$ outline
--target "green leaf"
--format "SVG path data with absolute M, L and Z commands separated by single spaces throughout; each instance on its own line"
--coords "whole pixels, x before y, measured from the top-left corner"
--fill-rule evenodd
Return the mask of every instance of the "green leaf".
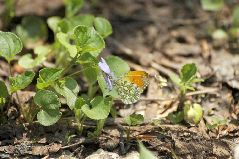
M 69 35 L 61 32 L 59 33 L 57 33 L 56 36 L 58 40 L 67 50 L 70 56 L 70 57 L 74 58 L 75 57 L 77 53 L 77 49 L 76 45 L 70 44 L 70 39 Z
M 81 25 L 91 27 L 93 26 L 93 22 L 95 17 L 93 15 L 85 14 L 86 15 L 81 15 L 68 18 L 63 19 L 58 23 L 58 27 L 59 27 L 61 32 L 65 33 L 69 33 L 70 36 L 72 33 L 72 31 L 76 26 Z
M 203 9 L 205 10 L 212 11 L 217 11 L 223 8 L 224 4 L 224 0 L 201 0 L 201 4 Z
M 49 126 L 54 124 L 60 119 L 62 114 L 59 110 L 60 109 L 51 109 L 47 110 L 48 109 L 44 110 L 40 110 L 37 114 L 37 119 L 39 123 L 45 126 Z
M 34 103 L 38 106 L 40 110 L 37 114 L 37 119 L 39 123 L 45 126 L 49 126 L 55 124 L 60 118 L 62 113 L 61 113 L 59 109 L 61 105 L 59 100 L 57 96 L 54 92 L 47 90 L 39 90 L 34 97 Z
M 89 53 L 86 53 L 84 54 L 79 58 L 77 62 L 80 64 L 81 64 L 84 76 L 87 78 L 87 82 L 92 85 L 97 82 L 97 77 L 99 72 L 98 63 L 97 59 Z
M 66 17 L 71 17 L 78 13 L 81 8 L 82 8 L 84 4 L 84 0 L 64 0 L 66 12 Z
M 183 111 L 178 111 L 180 112 L 170 113 L 167 117 L 173 124 L 177 124 L 181 122 L 181 120 L 182 122 L 184 118 L 184 114 Z
M 50 29 L 55 33 L 57 32 L 58 28 L 58 24 L 61 20 L 61 18 L 57 16 L 51 16 L 53 17 L 49 17 L 47 20 L 47 23 Z
M 26 69 L 31 69 L 35 67 L 35 63 L 34 59 L 33 59 L 31 54 L 26 54 L 21 57 L 20 58 L 18 62 L 19 65 Z
M 134 126 L 142 124 L 144 122 L 144 118 L 143 115 L 139 114 L 132 114 L 130 115 L 125 117 L 124 120 L 125 123 L 130 126 Z
M 201 106 L 202 105 L 200 105 L 196 103 L 193 104 L 189 103 L 185 103 L 184 106 L 184 120 L 191 124 L 197 125 L 201 120 L 203 116 L 203 110 Z
M 122 59 L 116 56 L 108 56 L 106 59 L 107 64 L 109 65 L 110 69 L 114 74 L 117 77 L 121 77 L 130 71 L 130 68 L 128 64 Z
M 10 32 L 4 32 L 0 31 L 0 56 L 4 57 L 8 62 L 9 62 L 14 59 L 14 56 L 20 52 L 21 52 L 21 51 L 23 47 L 21 40 L 14 34 Z
M 228 34 L 226 33 L 227 32 L 221 29 L 219 29 L 215 30 L 212 34 L 212 38 L 215 40 L 227 40 L 228 38 Z
M 233 10 L 232 20 L 234 28 L 235 27 L 239 27 L 239 6 L 236 6 Z
M 37 80 L 37 88 L 39 89 L 43 89 L 51 85 L 58 79 L 59 79 L 62 73 L 63 69 L 49 68 L 44 68 L 39 71 L 39 76 Z
M 4 82 L 0 80 L 0 91 L 1 89 L 0 94 L 0 108 L 1 110 L 3 105 L 4 106 L 6 102 L 6 100 L 9 95 L 8 90 Z
M 16 30 L 17 33 L 22 40 L 24 44 L 27 48 L 34 48 L 37 44 L 41 44 L 47 39 L 48 33 L 47 27 L 45 23 L 40 17 L 34 16 L 27 16 L 22 19 L 21 25 L 17 25 Z
M 54 89 L 57 90 L 55 91 L 65 97 L 67 104 L 70 108 L 71 109 L 72 109 L 76 106 L 75 105 L 77 99 L 77 95 L 78 95 L 80 89 L 78 84 L 75 79 L 68 77 L 60 81 L 59 82 L 58 84 L 54 85 Z
M 140 141 L 139 144 L 140 154 L 139 158 L 142 159 L 157 159 L 156 155 L 155 157 L 154 154 L 150 151 L 149 151 Z
M 47 110 L 51 109 L 52 110 L 59 109 L 59 108 L 61 105 L 59 100 L 57 96 L 54 92 L 47 90 L 41 90 L 37 92 L 34 97 L 34 101 L 37 106 L 41 109 Z
M 130 71 L 130 67 L 129 66 L 125 61 L 118 57 L 114 56 L 108 56 L 106 59 L 107 64 L 109 65 L 110 69 L 114 74 L 116 78 L 120 78 L 121 77 L 125 74 Z M 115 88 L 111 91 L 108 90 L 107 85 L 103 76 L 102 73 L 100 73 L 97 78 L 98 79 L 98 83 L 104 96 L 110 95 L 111 96 L 115 98 L 117 98 L 119 97 L 117 92 Z
M 99 54 L 103 49 L 105 47 L 105 43 L 102 37 L 97 33 L 93 27 L 88 27 L 80 25 L 74 29 L 74 37 L 76 44 L 79 48 L 77 49 L 83 53 L 89 52 L 91 53 L 95 53 L 92 55 L 98 56 L 98 52 Z
M 195 64 L 193 63 L 191 64 L 186 64 L 182 67 L 180 75 L 181 82 L 185 83 L 186 82 L 187 82 L 194 77 L 197 71 L 197 68 Z
M 111 34 L 112 34 L 112 27 L 110 23 L 107 19 L 100 17 L 98 17 L 94 19 L 94 26 L 97 32 L 104 38 L 105 38 Z
M 33 59 L 31 54 L 27 54 L 21 57 L 18 62 L 23 68 L 30 69 L 34 68 L 42 64 L 47 58 L 48 53 L 50 52 L 50 48 L 47 46 L 38 46 L 34 48 L 34 53 L 38 56 L 34 59 Z
M 35 73 L 31 71 L 26 71 L 26 72 L 20 75 L 18 75 L 15 77 L 10 77 L 10 92 L 13 93 L 19 90 L 26 88 L 32 81 L 35 75 Z
M 110 91 L 108 88 L 102 73 L 100 72 L 97 78 L 99 86 L 102 92 L 104 97 L 108 96 L 109 95 L 114 98 L 118 99 L 119 97 L 119 96 L 115 88 L 113 87 L 114 88 Z
M 4 82 L 0 80 L 0 91 L 1 89 L 0 93 L 0 97 L 5 98 L 7 98 L 9 95 L 8 90 Z
M 211 119 L 210 123 L 206 123 L 206 127 L 210 130 L 214 129 L 220 126 L 226 125 L 230 122 L 225 118 L 219 117 L 214 115 L 214 116 L 211 117 Z
M 108 116 L 109 115 L 112 104 L 112 99 L 110 98 L 104 98 L 100 96 L 98 96 L 94 98 L 91 102 L 91 104 L 92 108 L 91 109 L 89 105 L 86 105 L 82 106 L 82 110 L 85 115 L 91 119 L 98 120 L 102 119 L 106 119 Z
M 15 0 L 5 0 L 4 2 L 3 0 L 2 6 L 3 4 L 4 8 L 1 12 L 1 28 L 6 28 L 8 27 L 10 22 L 11 22 L 11 20 L 15 15 Z
M 179 76 L 173 73 L 173 74 L 170 75 L 170 78 L 172 82 L 178 86 L 180 86 L 181 78 L 180 80 Z
M 239 27 L 233 27 L 229 29 L 229 31 L 230 39 L 234 40 L 238 38 L 239 32 Z
M 86 104 L 86 102 L 82 97 L 78 97 L 75 103 L 75 105 L 74 109 L 81 109 L 82 106 Z

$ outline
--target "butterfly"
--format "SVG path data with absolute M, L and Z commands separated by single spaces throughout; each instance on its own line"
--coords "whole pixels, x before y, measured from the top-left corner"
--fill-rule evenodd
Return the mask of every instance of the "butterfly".
M 140 96 L 148 85 L 149 83 L 149 74 L 144 71 L 130 71 L 128 72 L 124 75 L 122 77 L 116 78 L 106 62 L 102 57 L 101 60 L 98 65 L 99 65 L 100 69 L 104 72 L 104 78 L 106 82 L 108 89 L 112 91 L 113 87 L 115 88 L 119 96 L 123 103 L 128 104 L 132 104 L 138 101 L 140 97 Z

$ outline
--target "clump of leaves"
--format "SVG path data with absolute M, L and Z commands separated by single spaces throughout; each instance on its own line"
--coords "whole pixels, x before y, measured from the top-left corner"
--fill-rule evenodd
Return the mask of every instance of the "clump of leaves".
M 11 95 L 15 92 L 18 99 L 18 103 L 21 105 L 17 92 L 18 91 L 23 89 L 27 87 L 32 81 L 35 75 L 35 73 L 31 71 L 27 71 L 21 74 L 14 77 L 12 74 L 11 67 L 11 61 L 14 60 L 15 55 L 21 52 L 23 46 L 21 41 L 19 37 L 18 38 L 15 34 L 8 32 L 0 32 L 0 57 L 1 55 L 4 59 L 5 58 L 9 65 L 9 77 L 8 75 L 10 85 L 9 92 L 6 86 L 2 81 L 1 84 L 1 93 L 0 97 L 1 101 L 0 104 L 1 106 L 5 104 L 9 93 Z M 20 109 L 21 111 L 21 106 Z
M 70 111 L 74 111 L 75 119 L 78 124 L 79 131 L 82 133 L 84 121 L 89 118 L 97 123 L 95 131 L 87 134 L 92 137 L 98 136 L 103 128 L 106 119 L 112 111 L 112 107 L 114 99 L 119 99 L 119 88 L 121 91 L 121 100 L 130 97 L 124 92 L 125 85 L 118 87 L 118 93 L 114 84 L 112 90 L 107 89 L 107 83 L 103 69 L 99 65 L 99 55 L 105 47 L 105 40 L 112 32 L 112 27 L 109 21 L 102 17 L 97 17 L 88 14 L 82 15 L 78 14 L 84 3 L 84 0 L 65 0 L 65 17 L 52 17 L 48 18 L 47 23 L 54 33 L 54 43 L 46 45 L 44 43 L 48 36 L 47 26 L 43 20 L 36 16 L 27 16 L 23 18 L 21 24 L 16 27 L 17 37 L 14 33 L 0 32 L 0 55 L 6 59 L 11 67 L 11 62 L 17 53 L 21 52 L 23 47 L 32 49 L 36 57 L 29 53 L 22 56 L 18 62 L 23 67 L 28 70 L 14 77 L 10 72 L 9 81 L 10 85 L 8 90 L 3 82 L 0 82 L 0 87 L 2 91 L 0 94 L 0 104 L 5 104 L 9 94 L 17 93 L 20 90 L 24 89 L 31 83 L 36 74 L 31 70 L 39 70 L 37 79 L 36 87 L 37 91 L 34 97 L 34 101 L 36 109 L 34 115 L 36 115 L 37 121 L 44 126 L 49 126 L 54 124 L 61 118 L 62 114 L 60 108 L 62 104 L 67 105 Z M 105 59 L 116 78 L 121 79 L 117 82 L 124 82 L 124 75 L 130 71 L 128 64 L 123 60 L 114 56 L 110 56 Z M 133 114 L 125 121 L 131 126 L 139 124 L 143 122 L 142 116 Z M 137 98 L 131 98 L 135 102 L 138 100 L 139 96 L 147 86 L 146 84 L 141 85 L 137 87 L 129 80 L 127 87 L 134 87 L 134 91 L 138 94 Z M 88 87 L 88 92 L 81 92 L 81 88 L 75 78 L 81 74 Z M 45 67 L 44 62 L 50 54 L 57 62 L 50 67 Z M 146 77 L 147 73 L 139 70 L 143 77 Z M 96 94 L 100 88 L 102 95 Z M 147 83 L 143 78 L 139 78 L 143 82 Z
M 197 71 L 197 68 L 195 64 L 193 63 L 191 64 L 185 64 L 182 68 L 180 72 L 180 75 L 178 76 L 174 74 L 170 76 L 171 80 L 178 86 L 180 90 L 179 99 L 179 106 L 178 111 L 174 113 L 170 113 L 168 116 L 168 119 L 173 123 L 179 123 L 184 120 L 192 124 L 198 124 L 202 117 L 202 109 L 200 105 L 196 104 L 189 104 L 184 100 L 186 100 L 185 97 L 187 91 L 189 90 L 194 91 L 195 89 L 193 85 L 193 84 L 204 81 L 202 79 L 197 77 L 196 75 Z
M 144 118 L 143 115 L 139 114 L 132 114 L 130 115 L 125 117 L 124 120 L 124 124 L 125 122 L 128 126 L 125 131 L 127 139 L 127 141 L 126 139 L 127 143 L 130 141 L 130 134 L 131 132 L 130 127 L 133 126 L 139 125 L 143 123 L 144 122 Z
M 212 11 L 216 13 L 215 16 L 215 26 L 213 26 L 210 32 L 211 37 L 214 39 L 216 45 L 220 46 L 221 44 L 225 44 L 225 42 L 229 42 L 229 47 L 231 48 L 232 52 L 234 48 L 238 47 L 239 28 L 239 19 L 238 21 L 239 15 L 239 6 L 235 6 L 232 10 L 231 17 L 232 21 L 229 27 L 228 26 L 218 25 L 220 21 L 218 14 L 227 3 L 229 4 L 230 2 L 222 0 L 201 0 L 201 4 L 203 9 L 208 11 Z
M 202 79 L 197 77 L 196 75 L 197 71 L 197 68 L 195 64 L 193 63 L 191 64 L 185 64 L 182 68 L 180 72 L 180 76 L 178 76 L 175 74 L 171 75 L 170 77 L 173 82 L 180 88 L 181 94 L 185 94 L 188 90 L 194 91 L 195 90 L 193 86 L 194 83 L 202 82 L 203 81 Z
M 210 130 L 217 129 L 218 127 L 227 125 L 229 122 L 227 119 L 220 117 L 216 116 L 212 116 L 211 118 L 210 116 L 211 121 L 206 123 L 206 127 Z

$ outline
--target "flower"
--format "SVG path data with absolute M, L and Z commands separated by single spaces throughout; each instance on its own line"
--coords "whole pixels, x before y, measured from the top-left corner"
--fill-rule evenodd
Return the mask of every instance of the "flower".
M 113 79 L 115 79 L 113 72 L 112 73 L 109 67 L 104 58 L 101 57 L 101 59 L 99 63 L 98 64 L 99 68 L 101 69 L 104 74 L 103 75 L 108 88 L 110 91 L 113 89 Z

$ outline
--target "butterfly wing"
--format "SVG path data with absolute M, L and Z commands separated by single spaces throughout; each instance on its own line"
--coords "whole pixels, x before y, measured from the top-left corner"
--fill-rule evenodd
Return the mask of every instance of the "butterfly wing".
M 118 93 L 123 103 L 127 104 L 131 104 L 137 102 L 139 99 L 141 94 L 147 86 L 149 82 L 147 73 L 143 71 L 129 71 L 125 76 L 115 81 L 115 86 Z
M 114 84 L 118 94 L 123 103 L 128 104 L 132 104 L 138 101 L 140 97 L 140 95 L 143 91 L 144 90 L 138 87 L 134 84 L 128 81 L 123 79 L 118 79 L 120 80 L 117 80 Z
M 148 73 L 147 73 L 144 71 L 129 71 L 125 76 L 124 78 L 130 82 L 136 85 L 142 89 L 144 89 L 148 86 L 149 82 L 149 77 Z

